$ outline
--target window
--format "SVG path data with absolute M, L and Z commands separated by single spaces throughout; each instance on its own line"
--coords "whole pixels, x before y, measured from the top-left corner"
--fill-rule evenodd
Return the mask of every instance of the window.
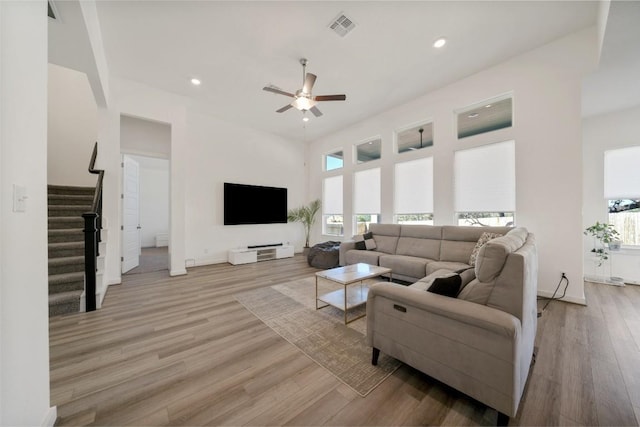
M 343 236 L 343 225 L 343 176 L 335 176 L 333 177 L 325 178 L 323 182 L 323 235 Z
M 434 223 L 433 218 L 433 214 L 396 214 L 395 219 L 396 224 L 408 224 L 429 225 L 433 225 Z
M 419 150 L 433 145 L 433 123 L 427 123 L 397 132 L 396 134 L 397 152 L 401 153 Z
M 512 99 L 511 95 L 507 95 L 476 104 L 456 112 L 457 118 L 457 122 L 458 138 L 463 138 L 504 128 L 511 127 L 513 122 L 512 105 Z
M 640 199 L 619 199 L 617 200 L 608 200 L 609 208 L 608 223 L 614 225 L 615 230 L 621 235 L 622 244 L 627 245 L 640 245 Z
M 515 141 L 507 141 L 464 150 L 456 151 L 454 155 L 454 188 L 455 196 L 454 201 L 459 225 L 514 225 L 515 199 Z
M 433 157 L 429 157 L 395 164 L 394 195 L 394 205 L 395 219 L 396 223 L 405 224 L 433 224 Z
M 380 168 L 375 168 L 357 172 L 354 175 L 354 204 L 353 204 L 355 216 L 355 234 L 360 234 L 366 232 L 370 223 L 375 223 L 379 222 L 380 204 Z
M 343 151 L 341 150 L 325 155 L 325 160 L 324 164 L 325 168 L 325 171 L 329 171 L 342 168 L 344 159 Z
M 640 146 L 604 151 L 604 195 L 608 202 L 608 222 L 613 225 L 622 238 L 622 243 L 626 245 L 640 245 L 640 167 Z
M 381 149 L 382 141 L 378 138 L 356 145 L 356 161 L 358 164 L 376 160 L 381 158 Z

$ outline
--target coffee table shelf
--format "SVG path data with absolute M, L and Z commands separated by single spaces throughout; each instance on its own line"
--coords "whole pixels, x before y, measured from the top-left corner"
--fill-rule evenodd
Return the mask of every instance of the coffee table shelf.
M 347 287 L 346 310 L 357 307 L 366 303 L 368 292 L 368 286 L 353 286 L 348 288 Z M 318 296 L 317 300 L 324 302 L 341 310 L 345 310 L 345 289 L 339 289 L 334 291 Z
M 364 280 L 381 276 L 388 273 L 391 281 L 391 269 L 360 263 L 352 265 L 316 272 L 316 279 L 315 287 L 316 297 L 316 309 L 320 309 L 328 306 L 332 306 L 344 311 L 344 319 L 346 324 L 365 316 L 365 314 L 349 319 L 348 318 L 348 310 L 362 305 L 366 303 L 369 288 L 363 285 Z M 318 279 L 320 278 L 343 285 L 343 288 L 322 295 L 318 295 Z M 349 286 L 359 282 L 360 286 Z M 319 301 L 326 305 L 318 306 Z

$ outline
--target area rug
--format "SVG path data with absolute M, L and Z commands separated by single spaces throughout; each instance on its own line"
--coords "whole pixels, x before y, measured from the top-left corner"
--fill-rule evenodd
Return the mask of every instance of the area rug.
M 381 353 L 376 367 L 371 364 L 371 348 L 365 344 L 366 318 L 359 319 L 345 326 L 343 311 L 331 307 L 315 310 L 315 277 L 277 285 L 258 289 L 234 295 L 235 299 L 277 333 L 360 395 L 364 397 L 396 370 L 401 364 L 395 359 Z M 322 282 L 320 292 L 326 292 L 331 285 Z M 357 316 L 358 311 L 349 311 L 350 316 Z M 356 309 L 363 311 L 364 307 Z

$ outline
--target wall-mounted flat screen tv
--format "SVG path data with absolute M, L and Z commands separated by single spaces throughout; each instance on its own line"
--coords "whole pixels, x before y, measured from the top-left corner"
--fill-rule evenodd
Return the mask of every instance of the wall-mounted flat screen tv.
M 258 224 L 287 223 L 287 188 L 270 187 L 229 183 L 224 183 L 224 225 Z

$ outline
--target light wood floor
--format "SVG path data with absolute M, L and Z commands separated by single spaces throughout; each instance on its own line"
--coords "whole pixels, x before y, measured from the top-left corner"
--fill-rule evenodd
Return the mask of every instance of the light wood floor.
M 301 255 L 294 258 L 240 266 L 224 264 L 190 269 L 187 276 L 169 278 L 167 271 L 125 276 L 122 285 L 110 287 L 102 310 L 50 319 L 51 402 L 58 410 L 58 425 L 474 425 L 496 423 L 496 412 L 404 365 L 365 398 L 360 397 L 258 320 L 232 298 L 237 292 L 311 276 L 316 270 L 307 266 Z M 509 422 L 513 425 L 638 425 L 640 410 L 640 288 L 586 284 L 588 307 L 553 301 L 539 320 L 537 363 L 533 366 L 518 416 Z

